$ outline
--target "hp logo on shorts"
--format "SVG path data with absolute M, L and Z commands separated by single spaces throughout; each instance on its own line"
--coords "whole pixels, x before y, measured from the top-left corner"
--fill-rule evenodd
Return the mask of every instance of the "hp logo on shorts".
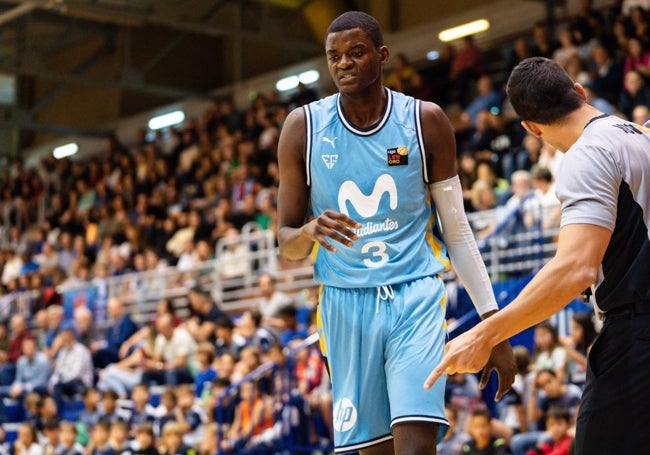
M 334 409 L 334 427 L 336 431 L 345 432 L 353 428 L 357 420 L 357 411 L 355 407 L 348 398 L 343 398 L 336 402 Z

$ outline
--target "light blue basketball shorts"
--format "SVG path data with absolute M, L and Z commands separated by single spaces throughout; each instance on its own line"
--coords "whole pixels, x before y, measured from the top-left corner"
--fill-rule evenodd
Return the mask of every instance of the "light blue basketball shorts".
M 388 286 L 349 289 L 323 286 L 318 307 L 318 323 L 322 353 L 327 357 L 332 382 L 334 410 L 335 453 L 343 453 L 357 451 L 392 439 L 391 426 L 410 422 L 439 424 L 439 439 L 443 436 L 449 426 L 444 413 L 444 395 L 446 378 L 442 378 L 428 392 L 423 389 L 425 379 L 442 358 L 446 336 L 445 312 L 446 296 L 443 281 L 437 277 L 426 277 L 414 281 Z

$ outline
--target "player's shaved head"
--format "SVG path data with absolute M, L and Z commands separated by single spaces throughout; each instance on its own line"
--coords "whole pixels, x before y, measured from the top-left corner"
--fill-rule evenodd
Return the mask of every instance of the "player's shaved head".
M 335 19 L 330 25 L 327 31 L 326 36 L 333 33 L 350 30 L 357 28 L 361 29 L 364 33 L 378 48 L 383 46 L 383 35 L 379 23 L 371 16 L 365 13 L 358 11 L 348 11 Z

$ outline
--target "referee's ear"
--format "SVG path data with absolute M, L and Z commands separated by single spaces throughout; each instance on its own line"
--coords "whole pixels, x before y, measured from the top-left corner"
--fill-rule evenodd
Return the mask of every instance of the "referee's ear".
M 526 120 L 522 120 L 521 123 L 524 128 L 531 134 L 536 137 L 539 138 L 541 137 L 541 131 L 536 123 L 531 121 Z

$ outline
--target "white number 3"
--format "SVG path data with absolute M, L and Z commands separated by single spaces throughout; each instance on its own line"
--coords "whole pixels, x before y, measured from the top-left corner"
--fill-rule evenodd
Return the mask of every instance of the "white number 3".
M 389 258 L 388 254 L 386 252 L 386 243 L 379 241 L 372 241 L 363 245 L 361 249 L 361 253 L 370 253 L 372 257 L 377 259 L 364 259 L 364 264 L 368 267 L 375 268 L 380 266 L 388 262 Z

